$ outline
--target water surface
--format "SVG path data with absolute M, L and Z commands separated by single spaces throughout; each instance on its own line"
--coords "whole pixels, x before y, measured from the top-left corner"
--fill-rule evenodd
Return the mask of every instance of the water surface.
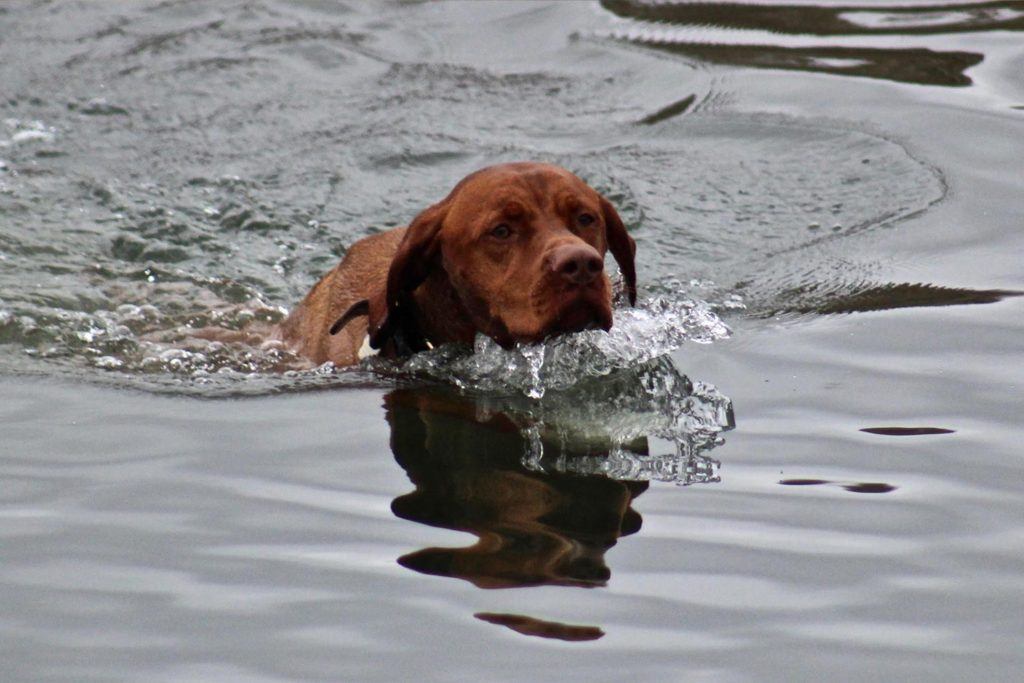
M 1007 680 L 1024 665 L 1024 509 L 1020 417 L 1024 159 L 1024 2 L 677 3 L 607 0 L 597 3 L 12 3 L 0 8 L 0 645 L 7 680 L 619 680 Z M 641 309 L 619 312 L 621 338 L 571 340 L 506 355 L 491 347 L 415 359 L 402 370 L 313 368 L 283 350 L 195 340 L 195 326 L 249 329 L 277 321 L 356 238 L 405 223 L 475 167 L 514 159 L 542 159 L 569 166 L 615 202 L 637 240 Z

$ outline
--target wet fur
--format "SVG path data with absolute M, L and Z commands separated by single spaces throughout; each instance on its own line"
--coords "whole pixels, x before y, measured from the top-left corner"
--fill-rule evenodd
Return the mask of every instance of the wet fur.
M 588 326 L 611 327 L 611 285 L 605 273 L 582 285 L 567 283 L 550 265 L 552 252 L 559 247 L 572 246 L 578 251 L 590 249 L 603 260 L 606 251 L 611 251 L 622 270 L 630 300 L 635 300 L 634 243 L 611 204 L 567 170 L 546 164 L 518 163 L 485 168 L 463 179 L 445 199 L 420 213 L 409 226 L 364 238 L 353 244 L 340 263 L 316 283 L 304 299 L 280 325 L 276 336 L 293 350 L 319 364 L 329 360 L 340 366 L 356 364 L 365 341 L 389 358 L 399 356 L 450 341 L 471 342 L 480 331 L 507 347 L 519 341 L 538 341 L 550 334 Z M 515 238 L 506 245 L 489 239 L 485 230 L 501 219 L 517 225 Z M 597 228 L 588 231 L 573 223 L 573 216 L 582 211 L 597 215 Z

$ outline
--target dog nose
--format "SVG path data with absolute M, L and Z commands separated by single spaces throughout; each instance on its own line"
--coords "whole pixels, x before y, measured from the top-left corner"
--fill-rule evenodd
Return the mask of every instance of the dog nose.
M 560 276 L 563 280 L 576 285 L 585 285 L 593 281 L 603 270 L 603 260 L 594 248 L 585 244 L 568 244 L 556 247 L 549 255 L 548 262 L 550 270 Z

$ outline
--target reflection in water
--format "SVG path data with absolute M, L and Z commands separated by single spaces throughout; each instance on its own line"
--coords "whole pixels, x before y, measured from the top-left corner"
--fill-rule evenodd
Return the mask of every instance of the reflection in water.
M 676 372 L 676 401 L 653 400 L 643 387 L 665 387 L 659 376 L 675 368 L 658 362 L 576 391 L 548 394 L 542 402 L 523 398 L 469 397 L 444 386 L 394 390 L 385 400 L 393 453 L 416 488 L 391 503 L 396 516 L 432 526 L 468 532 L 478 537 L 476 544 L 462 548 L 428 548 L 400 557 L 399 564 L 423 573 L 464 579 L 483 589 L 553 584 L 589 587 L 604 585 L 610 576 L 603 554 L 621 538 L 640 530 L 641 517 L 632 507 L 633 500 L 647 489 L 649 479 L 662 479 L 684 484 L 717 480 L 717 464 L 701 452 L 721 443 L 721 437 L 711 431 L 677 432 L 675 453 L 649 456 L 649 442 L 666 436 L 666 425 L 686 425 L 683 413 L 706 411 L 705 399 L 690 391 L 690 382 Z M 722 407 L 727 414 L 718 432 L 732 425 L 731 408 Z M 667 405 L 677 413 L 664 415 Z
M 542 620 L 523 615 L 488 613 L 478 613 L 473 616 L 483 621 L 505 626 L 521 634 L 568 641 L 584 641 L 597 640 L 605 634 L 599 627 L 574 625 Z
M 970 85 L 973 81 L 963 72 L 982 61 L 983 54 L 959 51 L 939 52 L 924 48 L 882 49 L 876 48 L 756 44 L 703 43 L 692 40 L 685 36 L 676 37 L 657 33 L 648 34 L 631 32 L 627 34 L 612 33 L 609 37 L 627 41 L 632 44 L 717 64 L 785 70 L 792 70 L 864 77 L 927 85 L 962 86 Z
M 954 429 L 931 427 L 869 427 L 860 429 L 859 431 L 878 435 L 895 436 L 939 435 L 956 433 Z
M 742 29 L 768 30 L 780 33 L 795 33 L 822 36 L 903 34 L 919 35 L 1002 30 L 1024 30 L 1024 0 L 971 3 L 910 4 L 896 1 L 891 5 L 846 3 L 829 6 L 802 4 L 735 2 L 646 2 L 642 0 L 602 0 L 601 5 L 621 17 L 686 25 L 708 25 Z
M 634 26 L 612 33 L 611 37 L 638 45 L 719 64 L 861 76 L 911 83 L 960 87 L 972 83 L 964 71 L 982 61 L 983 54 L 960 51 L 937 51 L 922 47 L 909 47 L 900 37 L 987 31 L 1024 30 L 1024 1 L 947 4 L 917 4 L 817 6 L 811 4 L 651 2 L 640 0 L 602 0 L 603 7 L 620 17 L 638 22 Z M 846 36 L 894 36 L 891 46 L 879 46 L 875 40 L 868 46 L 850 45 Z M 688 32 L 688 27 L 701 27 L 699 31 Z
M 830 485 L 838 486 L 849 492 L 858 493 L 888 493 L 897 489 L 896 486 L 882 482 L 840 482 L 818 479 L 788 479 L 779 481 L 779 484 L 790 486 L 807 486 Z
M 399 558 L 400 565 L 425 573 L 462 578 L 484 589 L 549 584 L 587 586 L 603 585 L 610 576 L 603 555 L 620 537 L 638 531 L 642 519 L 630 506 L 633 499 L 647 488 L 647 482 L 620 482 L 608 478 L 536 473 L 525 470 L 520 463 L 528 441 L 506 415 L 497 414 L 485 420 L 475 419 L 472 403 L 440 391 L 398 391 L 386 397 L 387 415 L 392 431 L 391 445 L 397 461 L 404 468 L 417 490 L 393 500 L 392 509 L 398 517 L 430 525 L 469 532 L 479 537 L 477 544 L 464 548 L 428 548 Z
M 771 317 L 785 313 L 812 313 L 820 315 L 889 310 L 902 308 L 933 307 L 996 303 L 1006 298 L 1020 296 L 1022 292 L 1010 290 L 955 288 L 919 283 L 893 283 L 885 285 L 820 283 L 781 290 L 777 296 L 781 303 L 768 307 L 760 313 L 761 317 Z

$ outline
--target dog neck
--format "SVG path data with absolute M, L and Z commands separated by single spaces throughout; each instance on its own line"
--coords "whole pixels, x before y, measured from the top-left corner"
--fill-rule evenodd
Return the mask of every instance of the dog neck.
M 473 317 L 471 313 L 443 269 L 438 268 L 433 271 L 412 296 L 415 310 L 414 314 L 423 338 L 433 346 L 451 342 L 458 342 L 472 345 L 478 330 L 472 321 Z

